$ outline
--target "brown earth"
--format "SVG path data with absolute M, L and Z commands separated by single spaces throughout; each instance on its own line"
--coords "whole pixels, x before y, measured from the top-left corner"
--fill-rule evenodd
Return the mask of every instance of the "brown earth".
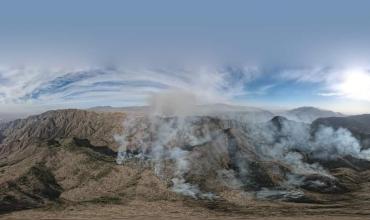
M 160 177 L 154 173 L 152 162 L 133 158 L 120 165 L 115 162 L 118 145 L 113 136 L 126 130 L 121 122 L 129 116 L 124 113 L 100 113 L 78 110 L 61 110 L 47 112 L 37 116 L 0 125 L 0 211 L 2 219 L 147 219 L 151 218 L 170 219 L 329 219 L 364 219 L 370 217 L 370 171 L 366 169 L 356 169 L 346 166 L 337 166 L 330 169 L 331 174 L 336 177 L 336 181 L 311 175 L 303 176 L 309 181 L 314 180 L 326 181 L 325 188 L 318 188 L 314 185 L 307 185 L 303 188 L 304 196 L 290 202 L 284 202 L 282 198 L 259 199 L 254 190 L 259 190 L 264 187 L 277 187 L 286 177 L 291 168 L 276 161 L 262 161 L 250 140 L 238 127 L 229 128 L 225 127 L 225 122 L 209 117 L 203 117 L 194 121 L 192 132 L 200 136 L 206 131 L 216 135 L 209 141 L 187 146 L 186 138 L 173 140 L 170 144 L 184 143 L 184 148 L 191 152 L 193 168 L 186 176 L 188 181 L 198 184 L 202 190 L 218 193 L 214 199 L 194 199 L 175 193 L 171 190 L 171 161 L 168 161 L 168 176 Z M 246 176 L 239 176 L 249 180 L 241 189 L 219 180 L 217 170 L 238 171 L 238 164 L 234 164 L 235 159 L 242 159 L 249 162 L 248 166 L 254 170 Z M 145 119 L 139 118 L 141 122 L 131 140 L 133 149 L 138 146 L 138 141 L 145 138 L 155 139 L 155 134 L 146 135 Z M 238 158 L 241 153 L 246 156 Z

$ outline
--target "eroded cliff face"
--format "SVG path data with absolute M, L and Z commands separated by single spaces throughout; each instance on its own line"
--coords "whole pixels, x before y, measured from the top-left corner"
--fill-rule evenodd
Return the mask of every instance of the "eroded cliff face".
M 62 201 L 82 203 L 113 203 L 124 204 L 134 200 L 156 201 L 160 200 L 173 201 L 180 201 L 187 198 L 220 202 L 239 207 L 246 205 L 246 201 L 258 199 L 322 203 L 346 199 L 351 200 L 356 193 L 368 184 L 370 177 L 369 164 L 366 152 L 357 149 L 356 138 L 346 133 L 339 133 L 335 130 L 312 134 L 310 125 L 287 120 L 281 117 L 277 117 L 265 123 L 250 124 L 228 119 L 204 116 L 164 117 L 118 113 L 101 113 L 79 110 L 58 110 L 0 125 L 1 142 L 0 149 L 0 183 L 3 187 L 0 192 L 1 201 L 0 212 L 44 206 L 48 204 Z M 320 135 L 328 135 L 334 142 L 322 143 Z M 346 142 L 342 143 L 342 134 L 348 135 Z M 346 143 L 351 150 L 342 150 Z

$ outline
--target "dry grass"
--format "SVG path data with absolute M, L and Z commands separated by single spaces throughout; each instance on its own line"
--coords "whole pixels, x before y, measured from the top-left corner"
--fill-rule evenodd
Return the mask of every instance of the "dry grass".
M 190 206 L 185 202 L 181 201 L 173 202 L 163 201 L 149 202 L 141 200 L 136 200 L 124 205 L 100 203 L 87 203 L 76 205 L 67 205 L 62 208 L 54 208 L 52 207 L 39 209 L 27 210 L 15 212 L 1 216 L 0 219 L 76 219 L 90 219 L 88 220 L 100 219 L 183 219 L 250 219 L 281 220 L 286 219 L 290 220 L 297 219 L 307 220 L 314 219 L 334 219 L 338 220 L 351 219 L 364 219 L 368 218 L 370 213 L 345 213 L 336 209 L 331 207 L 325 208 L 318 208 L 314 206 L 310 207 L 305 207 L 301 205 L 288 205 L 284 208 L 279 205 L 264 203 L 251 203 L 249 208 L 244 213 L 236 212 L 224 212 L 217 210 L 211 210 L 201 206 Z M 307 212 L 311 209 L 311 213 Z

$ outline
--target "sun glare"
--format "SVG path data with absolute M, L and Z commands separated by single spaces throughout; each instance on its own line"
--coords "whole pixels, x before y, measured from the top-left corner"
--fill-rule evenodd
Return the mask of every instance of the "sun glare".
M 344 74 L 343 80 L 336 88 L 339 93 L 344 96 L 353 99 L 361 100 L 365 100 L 369 101 L 370 99 L 370 73 L 360 69 L 355 69 L 348 71 Z

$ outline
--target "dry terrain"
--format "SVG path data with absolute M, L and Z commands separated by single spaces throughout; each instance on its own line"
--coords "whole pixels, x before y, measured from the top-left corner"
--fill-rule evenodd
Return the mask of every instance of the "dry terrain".
M 370 162 L 355 155 L 348 155 L 326 158 L 316 158 L 314 152 L 306 153 L 303 148 L 284 148 L 283 155 L 288 157 L 269 157 L 256 146 L 270 144 L 270 142 L 254 139 L 257 129 L 273 131 L 271 142 L 282 143 L 287 140 L 286 128 L 301 128 L 308 131 L 318 129 L 318 122 L 312 127 L 278 117 L 252 128 L 240 122 L 203 116 L 182 120 L 167 118 L 156 119 L 155 123 L 145 116 L 111 112 L 99 112 L 76 110 L 58 110 L 0 125 L 0 219 L 350 219 L 370 219 Z M 165 149 L 158 160 L 154 146 L 159 144 Z M 117 151 L 122 154 L 121 163 L 116 162 Z M 127 144 L 125 151 L 120 150 L 119 145 Z M 161 139 L 163 130 L 170 133 L 165 133 L 165 142 Z M 302 170 L 295 167 L 297 160 L 302 166 Z M 354 135 L 367 136 L 366 132 Z M 273 146 L 276 150 L 280 145 Z M 129 124 L 123 122 L 130 120 Z

